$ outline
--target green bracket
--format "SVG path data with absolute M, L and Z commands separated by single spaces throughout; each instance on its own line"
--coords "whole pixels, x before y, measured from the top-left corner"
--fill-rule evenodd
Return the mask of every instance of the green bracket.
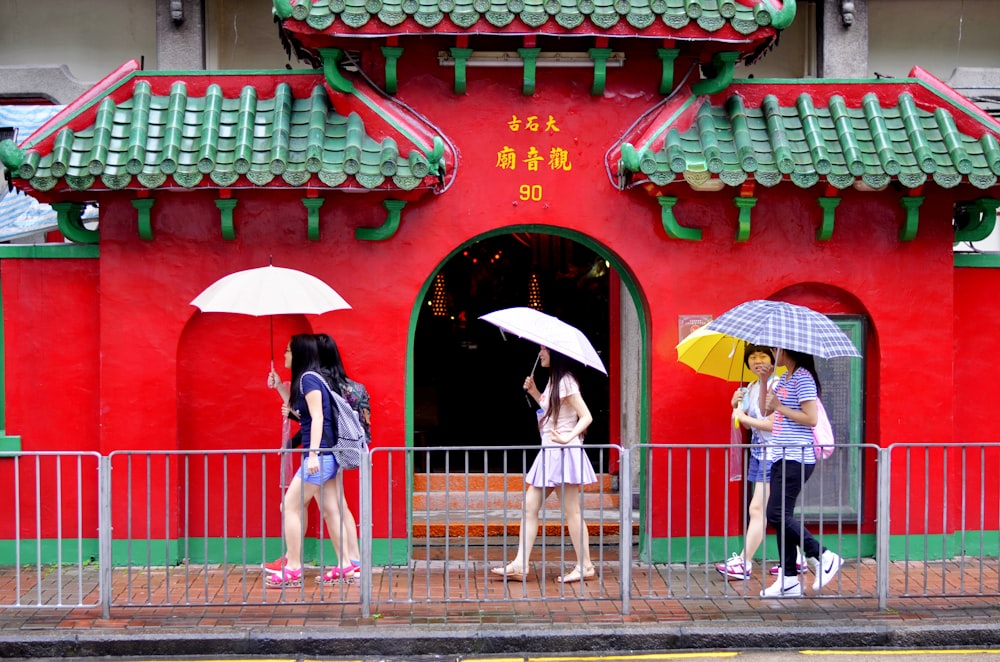
M 226 198 L 214 200 L 215 204 L 220 211 L 221 233 L 224 240 L 234 240 L 236 236 L 233 215 L 233 211 L 238 201 L 234 199 Z
M 518 53 L 523 61 L 524 67 L 522 93 L 526 96 L 531 96 L 535 93 L 537 59 L 541 51 L 541 48 L 519 48 Z
M 320 240 L 319 221 L 319 211 L 326 199 L 320 198 L 305 198 L 301 200 L 307 211 L 307 235 L 309 240 L 316 241 Z
M 140 238 L 145 241 L 152 241 L 154 237 L 151 222 L 151 215 L 150 211 L 154 203 L 154 199 L 149 198 L 132 199 L 131 203 L 137 211 L 137 218 L 138 230 Z
M 401 47 L 396 47 L 384 46 L 380 48 L 385 59 L 385 69 L 386 91 L 390 94 L 395 95 L 398 89 L 397 74 L 397 62 L 405 50 Z
M 357 228 L 355 232 L 355 236 L 358 240 L 373 241 L 381 241 L 391 238 L 398 230 L 401 220 L 401 212 L 407 203 L 401 200 L 387 199 L 382 202 L 388 213 L 385 221 L 381 226 L 374 228 Z
M 713 56 L 712 61 L 714 77 L 699 81 L 692 86 L 692 92 L 696 95 L 709 95 L 718 93 L 727 88 L 734 78 L 735 64 L 741 55 L 736 52 L 720 52 Z
M 57 211 L 57 221 L 60 232 L 68 239 L 73 242 L 83 244 L 99 243 L 99 231 L 86 229 L 81 220 L 83 205 L 77 202 L 57 202 L 50 205 Z
M 657 200 L 661 206 L 661 221 L 667 235 L 672 238 L 696 241 L 700 241 L 702 237 L 702 233 L 700 229 L 683 227 L 678 224 L 673 213 L 673 206 L 677 203 L 678 198 L 674 196 L 657 196 Z
M 662 63 L 662 71 L 659 89 L 659 94 L 664 95 L 668 94 L 673 90 L 674 84 L 674 67 L 675 61 L 680 53 L 680 49 L 672 48 L 658 48 L 657 54 Z
M 738 197 L 734 199 L 735 206 L 739 209 L 738 224 L 738 229 L 736 237 L 736 242 L 745 242 L 749 239 L 751 222 L 751 211 L 757 202 L 757 198 L 751 197 Z
M 589 56 L 594 62 L 594 79 L 591 91 L 592 96 L 599 96 L 603 95 L 605 89 L 607 72 L 607 63 L 612 54 L 612 49 L 608 48 L 591 48 L 588 52 Z
M 981 241 L 990 235 L 996 227 L 996 216 L 997 208 L 1000 207 L 1000 200 L 989 198 L 984 198 L 976 201 L 976 208 L 980 216 L 978 222 L 964 229 L 955 231 L 955 242 L 970 242 Z
M 450 51 L 454 60 L 454 90 L 456 94 L 465 94 L 467 87 L 466 79 L 467 69 L 467 62 L 473 53 L 473 49 L 465 48 L 451 47 Z
M 343 56 L 343 49 L 335 48 L 321 48 L 319 50 L 323 63 L 324 74 L 328 84 L 336 91 L 347 94 L 354 93 L 355 89 L 352 83 L 343 76 L 337 65 L 339 61 Z
M 919 221 L 919 208 L 924 200 L 923 196 L 902 197 L 901 203 L 906 211 L 906 216 L 903 227 L 899 234 L 900 241 L 911 241 L 916 237 Z
M 841 198 L 829 197 L 819 197 L 818 202 L 823 211 L 821 226 L 817 231 L 816 237 L 817 241 L 827 241 L 831 238 L 834 227 L 835 217 L 835 210 L 841 202 Z

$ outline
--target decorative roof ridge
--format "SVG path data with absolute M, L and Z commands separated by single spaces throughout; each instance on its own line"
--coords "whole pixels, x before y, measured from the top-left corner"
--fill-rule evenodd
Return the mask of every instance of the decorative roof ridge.
M 137 71 L 141 71 L 139 61 L 132 58 L 104 77 L 77 99 L 72 102 L 42 125 L 21 143 L 21 149 L 28 149 L 50 137 L 55 128 L 62 126 L 76 117 L 100 98 L 107 92 L 119 86 L 128 80 Z
M 271 183 L 299 187 L 318 184 L 343 190 L 444 189 L 449 185 L 457 158 L 455 148 L 441 131 L 421 115 L 387 95 L 379 96 L 367 80 L 343 81 L 344 85 L 332 85 L 323 71 L 230 73 L 204 72 L 140 72 L 131 63 L 46 123 L 47 134 L 35 133 L 31 143 L 19 149 L 9 139 L 0 144 L 0 159 L 16 178 L 24 180 L 36 191 L 137 189 L 266 186 Z M 220 140 L 220 126 L 236 126 L 236 144 Z M 308 131 L 307 144 L 289 139 L 295 130 Z M 161 137 L 148 133 L 150 124 L 160 127 Z M 158 110 L 155 119 L 150 113 L 151 102 Z M 264 113 L 264 120 L 256 121 L 256 113 Z
M 895 179 L 908 189 L 920 188 L 928 179 L 947 189 L 966 181 L 982 191 L 996 185 L 1000 174 L 1000 124 L 926 71 L 915 71 L 911 78 L 838 81 L 769 81 L 754 79 L 734 82 L 725 90 L 709 95 L 696 95 L 686 88 L 673 103 L 652 108 L 608 151 L 607 162 L 613 184 L 622 189 L 637 185 L 665 186 L 681 177 L 694 187 L 738 186 L 749 178 L 768 188 L 787 180 L 804 189 L 823 181 L 840 190 L 860 180 L 869 188 L 879 190 Z M 892 134 L 905 130 L 905 140 Z

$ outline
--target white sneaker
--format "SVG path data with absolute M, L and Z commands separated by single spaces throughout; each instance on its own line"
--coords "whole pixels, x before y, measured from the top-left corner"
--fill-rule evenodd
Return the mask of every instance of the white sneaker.
M 818 590 L 825 586 L 830 582 L 840 569 L 844 563 L 844 559 L 837 554 L 829 550 L 822 552 L 821 557 L 817 560 L 810 559 L 814 569 L 815 579 L 812 586 L 813 590 Z
M 772 585 L 766 588 L 760 592 L 760 596 L 764 598 L 798 597 L 802 596 L 802 586 L 797 577 L 793 577 L 779 576 Z
M 730 559 L 723 563 L 717 564 L 716 569 L 722 574 L 728 578 L 741 580 L 750 578 L 752 573 L 752 562 L 748 560 L 744 560 L 739 554 L 733 553 Z

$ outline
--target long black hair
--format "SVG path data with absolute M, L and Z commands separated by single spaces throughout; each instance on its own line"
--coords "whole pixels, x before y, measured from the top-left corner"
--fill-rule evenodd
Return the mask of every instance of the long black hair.
M 348 379 L 337 344 L 328 334 L 324 333 L 315 334 L 320 366 L 320 373 L 327 381 L 335 392 L 340 392 L 342 386 Z
M 296 402 L 302 395 L 299 391 L 302 374 L 308 371 L 318 371 L 320 367 L 319 353 L 316 338 L 311 334 L 295 334 L 290 341 L 290 347 L 292 355 L 290 403 Z
M 813 355 L 791 350 L 782 349 L 781 351 L 786 353 L 795 363 L 797 368 L 800 367 L 806 369 L 812 376 L 816 384 L 817 396 L 821 396 L 821 384 L 815 366 L 815 361 Z
M 551 387 L 549 395 L 549 406 L 539 423 L 540 429 L 548 419 L 558 422 L 561 405 L 560 383 L 565 375 L 570 375 L 576 380 L 574 367 L 576 362 L 562 354 L 548 348 L 550 363 L 549 368 L 550 372 L 549 381 Z

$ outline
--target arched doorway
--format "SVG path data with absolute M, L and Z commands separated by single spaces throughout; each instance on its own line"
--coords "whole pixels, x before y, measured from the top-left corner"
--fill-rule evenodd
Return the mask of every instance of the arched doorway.
M 568 237 L 540 232 L 515 232 L 483 237 L 457 250 L 440 268 L 426 293 L 419 311 L 414 341 L 413 384 L 413 424 L 415 445 L 452 448 L 456 451 L 428 454 L 429 467 L 418 457 L 420 466 L 431 471 L 520 472 L 535 454 L 502 453 L 499 449 L 538 443 L 533 402 L 528 402 L 520 386 L 533 367 L 538 346 L 515 337 L 504 338 L 497 328 L 479 320 L 479 316 L 498 309 L 516 306 L 532 306 L 581 328 L 608 364 L 612 320 L 609 283 L 612 275 L 607 260 L 589 247 Z M 610 442 L 610 385 L 607 376 L 589 368 L 580 372 L 581 388 L 595 419 L 587 438 L 588 444 L 602 445 Z M 498 447 L 498 452 L 464 452 L 465 447 Z M 592 454 L 595 466 L 608 466 L 595 449 Z M 541 389 L 547 376 L 540 367 L 535 374 Z

